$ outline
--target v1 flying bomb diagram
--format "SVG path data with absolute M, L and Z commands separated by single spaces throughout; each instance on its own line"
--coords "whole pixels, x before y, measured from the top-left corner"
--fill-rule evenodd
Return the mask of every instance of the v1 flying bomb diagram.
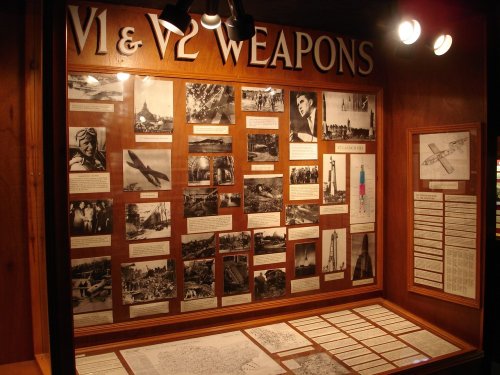
M 434 154 L 425 159 L 422 163 L 422 165 L 431 165 L 439 162 L 448 174 L 454 173 L 455 169 L 451 164 L 447 158 L 450 155 L 457 151 L 461 152 L 462 148 L 469 139 L 466 137 L 448 143 L 448 149 L 441 150 L 437 147 L 435 143 L 428 144 L 428 146 Z

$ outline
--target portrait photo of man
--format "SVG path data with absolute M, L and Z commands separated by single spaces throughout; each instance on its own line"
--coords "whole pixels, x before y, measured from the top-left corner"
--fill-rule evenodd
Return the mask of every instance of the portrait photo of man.
M 69 169 L 71 172 L 78 171 L 103 171 L 106 169 L 105 146 L 105 128 L 100 128 L 86 127 L 82 128 L 72 127 L 69 130 Z
M 292 91 L 290 97 L 290 142 L 317 142 L 317 94 L 313 92 L 300 91 L 296 92 Z

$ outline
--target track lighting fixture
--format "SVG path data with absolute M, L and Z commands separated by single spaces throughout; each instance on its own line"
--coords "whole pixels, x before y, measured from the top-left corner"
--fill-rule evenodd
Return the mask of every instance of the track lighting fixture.
M 417 20 L 413 19 L 406 19 L 399 24 L 398 31 L 398 35 L 401 42 L 407 45 L 415 43 L 419 38 L 422 31 L 420 24 Z M 440 56 L 446 53 L 450 48 L 452 44 L 452 39 L 451 35 L 443 33 L 431 39 L 428 35 L 425 38 L 425 45 L 433 51 L 435 55 Z
M 237 41 L 241 41 L 251 39 L 255 34 L 255 29 L 253 17 L 246 14 L 243 7 L 242 0 L 228 0 L 228 4 L 231 11 L 231 15 L 226 21 L 228 35 L 230 40 Z M 159 23 L 169 30 L 179 35 L 183 36 L 189 26 L 191 21 L 191 17 L 188 12 L 194 0 L 178 0 L 176 5 L 167 4 L 159 16 Z M 215 29 L 220 26 L 221 20 L 218 14 L 218 0 L 207 0 L 206 12 L 201 18 L 201 24 L 208 29 Z
M 231 11 L 231 17 L 227 19 L 225 23 L 228 31 L 228 35 L 230 39 L 236 41 L 240 41 L 247 40 L 251 38 L 255 35 L 255 30 L 253 17 L 245 13 L 242 3 L 242 0 L 227 0 Z
M 435 55 L 439 56 L 443 55 L 451 48 L 452 42 L 452 37 L 448 34 L 440 34 L 435 40 L 433 44 L 433 50 L 435 54 Z
M 406 20 L 400 23 L 398 30 L 399 37 L 402 42 L 407 45 L 412 44 L 417 41 L 419 37 L 421 32 L 421 28 L 420 24 L 417 20 L 413 19 L 414 20 Z
M 214 29 L 218 28 L 221 24 L 221 19 L 218 13 L 218 0 L 207 0 L 207 7 L 206 11 L 201 18 L 201 23 L 205 28 L 210 29 Z
M 191 21 L 191 17 L 188 12 L 194 0 L 178 0 L 176 5 L 167 4 L 162 12 L 159 17 L 159 23 L 161 24 L 169 30 L 179 35 L 183 36 L 189 25 Z

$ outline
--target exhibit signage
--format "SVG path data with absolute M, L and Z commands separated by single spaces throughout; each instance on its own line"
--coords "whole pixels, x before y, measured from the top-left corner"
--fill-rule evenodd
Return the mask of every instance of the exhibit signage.
M 256 35 L 248 41 L 232 42 L 223 30 L 224 26 L 220 26 L 213 34 L 224 66 L 230 58 L 235 65 L 239 64 L 241 52 L 245 45 L 248 50 L 248 66 L 294 70 L 302 71 L 304 58 L 312 58 L 315 69 L 323 73 L 332 72 L 338 75 L 346 74 L 366 76 L 372 73 L 374 66 L 373 43 L 369 41 L 326 35 L 313 36 L 308 32 L 286 30 L 282 29 L 275 33 L 264 26 L 255 26 Z M 122 56 L 131 56 L 139 53 L 147 44 L 155 44 L 160 61 L 173 57 L 176 61 L 194 62 L 204 50 L 192 50 L 191 46 L 200 33 L 200 28 L 196 19 L 192 19 L 189 32 L 179 40 L 174 42 L 172 33 L 160 26 L 157 13 L 144 13 L 143 23 L 149 23 L 151 33 L 147 34 L 136 32 L 136 25 L 124 25 L 112 30 L 107 17 L 120 16 L 120 14 L 108 13 L 108 8 L 86 7 L 86 16 L 81 17 L 78 5 L 68 5 L 69 17 L 72 28 L 72 32 L 78 55 L 86 49 L 95 48 L 95 55 L 108 55 L 110 51 L 108 35 L 115 35 L 116 49 Z M 88 37 L 94 24 L 97 32 L 96 40 L 91 41 Z M 175 54 L 167 53 L 169 48 L 174 50 Z

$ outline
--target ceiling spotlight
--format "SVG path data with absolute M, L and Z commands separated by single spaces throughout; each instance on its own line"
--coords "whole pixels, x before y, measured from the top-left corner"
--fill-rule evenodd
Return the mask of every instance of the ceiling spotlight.
M 218 14 L 218 0 L 207 0 L 207 7 L 206 12 L 202 15 L 201 19 L 201 23 L 205 28 L 210 29 L 214 29 L 218 28 L 221 24 L 221 19 Z
M 183 36 L 189 25 L 191 21 L 191 17 L 188 12 L 194 0 L 178 0 L 176 5 L 167 4 L 162 12 L 159 17 L 159 23 L 169 30 L 179 35 Z
M 408 21 L 404 21 L 400 23 L 398 30 L 399 37 L 402 42 L 407 45 L 412 44 L 419 38 L 421 31 L 421 27 L 418 21 L 414 20 Z
M 452 44 L 452 38 L 450 35 L 446 34 L 440 34 L 435 40 L 434 45 L 433 43 L 433 48 L 435 55 L 440 56 L 446 53 L 450 48 Z
M 225 23 L 227 27 L 228 35 L 230 40 L 236 41 L 240 41 L 247 40 L 251 38 L 255 35 L 255 29 L 253 17 L 245 13 L 242 3 L 242 0 L 227 0 L 231 11 L 231 17 L 228 18 Z

